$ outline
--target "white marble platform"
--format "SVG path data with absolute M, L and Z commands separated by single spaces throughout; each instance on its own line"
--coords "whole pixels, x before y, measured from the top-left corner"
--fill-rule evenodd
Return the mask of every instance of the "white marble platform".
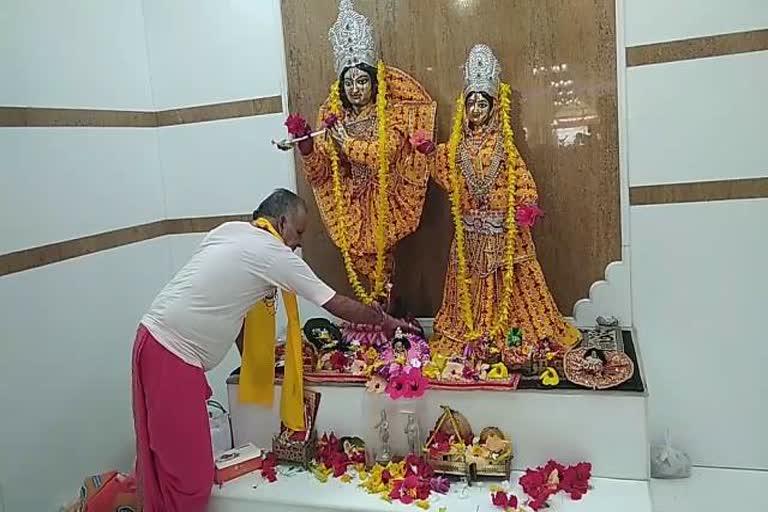
M 690 478 L 679 480 L 652 480 L 650 484 L 653 508 L 654 512 L 693 512 L 738 511 L 768 511 L 768 471 L 694 467 Z
M 209 512 L 243 512 L 257 510 L 268 510 L 272 512 L 329 512 L 333 511 L 370 512 L 414 511 L 419 509 L 412 505 L 408 506 L 397 503 L 390 504 L 358 488 L 356 482 L 345 484 L 336 479 L 322 484 L 307 472 L 280 478 L 273 484 L 265 483 L 258 475 L 248 475 L 214 490 Z M 648 482 L 593 478 L 592 489 L 581 501 L 572 501 L 562 493 L 551 499 L 552 510 L 558 512 L 652 512 Z M 491 503 L 489 484 L 469 488 L 467 497 L 461 498 L 458 491 L 464 484 L 456 484 L 448 495 L 430 498 L 430 511 L 436 512 L 443 506 L 449 512 L 499 512 Z M 525 496 L 516 484 L 510 489 L 519 499 Z M 519 472 L 512 476 L 515 483 L 519 477 Z
M 470 421 L 475 432 L 486 426 L 497 426 L 511 436 L 515 452 L 512 469 L 520 470 L 541 465 L 551 458 L 567 464 L 590 460 L 595 477 L 635 480 L 649 480 L 649 451 L 646 412 L 646 395 L 642 393 L 577 391 L 551 391 L 519 390 L 512 392 L 472 391 L 428 391 L 421 401 L 414 403 L 392 401 L 370 393 L 359 387 L 311 386 L 323 394 L 316 426 L 318 432 L 333 431 L 338 435 L 360 435 L 371 446 L 377 438 L 373 429 L 382 408 L 387 409 L 391 423 L 392 444 L 396 451 L 405 446 L 404 417 L 398 410 L 413 409 L 417 412 L 424 437 L 433 426 L 440 413 L 440 405 L 447 405 L 463 413 Z M 230 383 L 228 390 L 234 437 L 237 446 L 249 441 L 266 448 L 271 447 L 271 438 L 278 429 L 279 386 L 273 411 L 241 404 L 237 400 L 238 385 Z

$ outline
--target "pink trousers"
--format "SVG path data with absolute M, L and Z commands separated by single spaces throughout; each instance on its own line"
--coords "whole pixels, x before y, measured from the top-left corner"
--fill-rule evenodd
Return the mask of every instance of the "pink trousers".
M 133 347 L 133 409 L 137 448 L 136 471 L 144 512 L 202 512 L 206 510 L 213 482 L 214 466 L 206 401 L 212 394 L 202 369 L 189 365 L 160 345 L 144 326 L 140 325 Z

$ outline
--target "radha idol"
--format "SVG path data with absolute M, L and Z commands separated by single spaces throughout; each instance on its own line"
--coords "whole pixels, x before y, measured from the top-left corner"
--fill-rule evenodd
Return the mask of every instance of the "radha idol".
M 544 342 L 562 348 L 573 345 L 580 340 L 580 332 L 564 320 L 552 298 L 537 258 L 530 228 L 540 212 L 537 206 L 538 195 L 534 181 L 515 145 L 510 120 L 510 86 L 500 82 L 500 64 L 488 45 L 478 45 L 472 48 L 465 66 L 465 89 L 458 99 L 449 143 L 438 145 L 434 175 L 436 180 L 449 194 L 455 231 L 444 288 L 443 302 L 435 320 L 432 348 L 446 356 L 467 356 L 474 351 L 490 349 L 493 353 L 503 352 L 505 362 L 522 363 Z
M 435 148 L 429 139 L 434 131 L 436 105 L 425 89 L 408 74 L 379 60 L 373 29 L 368 19 L 354 11 L 351 0 L 340 0 L 337 20 L 329 31 L 329 38 L 334 52 L 337 80 L 331 86 L 329 95 L 319 109 L 317 120 L 318 130 L 297 144 L 304 160 L 304 171 L 312 189 L 324 223 L 333 242 L 340 250 L 349 281 L 358 298 L 367 303 L 387 301 L 394 269 L 394 246 L 418 227 L 430 172 L 431 158 L 425 155 Z M 309 127 L 299 128 L 299 134 L 309 135 Z

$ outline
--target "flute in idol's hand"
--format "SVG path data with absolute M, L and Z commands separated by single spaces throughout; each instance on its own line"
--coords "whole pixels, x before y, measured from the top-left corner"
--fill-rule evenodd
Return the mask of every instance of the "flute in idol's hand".
M 285 151 L 293 149 L 297 144 L 303 141 L 322 135 L 326 133 L 326 129 L 324 128 L 319 130 L 318 130 L 296 138 L 285 139 L 278 141 L 273 140 L 271 141 L 273 145 L 277 146 L 278 149 Z
M 280 141 L 272 141 L 278 148 L 284 151 L 290 150 L 299 143 L 313 138 L 326 133 L 330 128 L 332 130 L 337 123 L 338 119 L 335 115 L 331 114 L 323 121 L 323 128 L 313 132 L 305 119 L 300 114 L 290 114 L 285 123 L 289 133 L 294 138 L 288 139 L 284 139 Z

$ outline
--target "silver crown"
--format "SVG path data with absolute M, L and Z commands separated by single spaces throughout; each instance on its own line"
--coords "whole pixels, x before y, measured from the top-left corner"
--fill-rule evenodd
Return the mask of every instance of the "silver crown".
M 488 46 L 484 44 L 478 44 L 473 47 L 464 66 L 465 76 L 465 84 L 464 93 L 465 95 L 471 92 L 484 92 L 495 98 L 498 94 L 501 71 L 501 66 L 498 60 Z
M 375 67 L 377 63 L 377 48 L 372 26 L 366 17 L 354 11 L 352 0 L 340 0 L 338 18 L 329 31 L 329 39 L 332 46 L 335 58 L 335 73 L 340 76 L 343 70 L 348 67 L 355 66 L 362 63 Z

